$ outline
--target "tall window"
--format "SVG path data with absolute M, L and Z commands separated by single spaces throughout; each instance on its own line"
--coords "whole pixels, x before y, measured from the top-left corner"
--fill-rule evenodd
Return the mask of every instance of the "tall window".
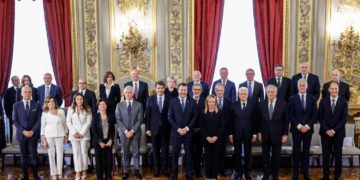
M 15 32 L 14 41 L 13 62 L 11 72 L 11 76 L 17 75 L 21 78 L 25 74 L 30 75 L 30 76 L 35 87 L 43 84 L 43 75 L 45 72 L 49 72 L 53 75 L 53 70 L 49 53 L 46 29 L 45 24 L 44 12 L 43 7 L 43 1 L 40 0 L 36 1 L 29 1 L 15 1 Z M 53 83 L 56 83 L 54 77 L 53 79 Z M 9 86 L 11 86 L 11 82 L 9 82 Z
M 229 79 L 235 82 L 237 89 L 240 82 L 246 81 L 245 70 L 251 68 L 255 70 L 255 80 L 262 83 L 262 79 L 258 57 L 255 32 L 253 10 L 253 3 L 249 0 L 242 1 L 236 0 L 229 0 L 224 3 L 224 11 L 220 41 L 216 66 L 214 74 L 214 81 L 220 78 L 219 71 L 221 67 L 227 67 L 229 71 Z

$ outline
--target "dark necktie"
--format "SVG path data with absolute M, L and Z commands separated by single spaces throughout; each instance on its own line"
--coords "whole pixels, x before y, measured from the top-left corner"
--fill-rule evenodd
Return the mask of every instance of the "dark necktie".
M 26 102 L 25 111 L 26 111 L 26 115 L 29 116 L 30 108 L 29 102 Z
M 17 88 L 15 88 L 15 101 L 16 103 L 19 99 L 18 100 L 19 92 L 18 93 L 19 89 Z
M 305 108 L 305 102 L 304 95 L 301 95 L 301 99 L 302 107 L 305 111 L 306 106 Z
M 162 102 L 162 97 L 160 95 L 158 104 L 159 108 L 159 111 L 162 112 L 162 107 L 163 109 Z
M 307 80 L 307 76 L 305 75 L 302 77 L 306 80 Z
M 131 113 L 131 107 L 132 109 L 131 104 L 131 102 L 128 102 L 128 106 L 127 109 L 129 117 Z
M 246 104 L 244 103 L 242 103 L 242 110 L 245 110 Z
M 136 100 L 138 97 L 138 86 L 136 82 L 135 84 L 134 87 L 135 85 L 134 89 L 134 93 Z
M 252 88 L 251 81 L 249 81 L 248 89 L 248 93 L 250 100 L 252 97 Z
M 331 110 L 332 108 L 332 112 L 334 115 L 335 105 L 336 107 L 335 100 L 335 99 L 332 99 Z
M 184 98 L 181 98 L 181 104 L 183 113 L 185 110 L 185 102 Z
M 277 79 L 277 83 L 279 89 L 281 86 L 281 78 L 279 77 Z
M 222 98 L 219 98 L 219 109 L 222 110 L 223 106 L 223 102 Z
M 273 105 L 273 101 L 270 101 L 269 111 L 269 115 L 270 119 L 271 120 L 273 116 L 273 109 L 274 111 Z

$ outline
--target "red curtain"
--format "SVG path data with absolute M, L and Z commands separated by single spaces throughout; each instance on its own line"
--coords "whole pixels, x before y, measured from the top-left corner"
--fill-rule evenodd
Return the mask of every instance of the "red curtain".
M 202 79 L 211 85 L 215 68 L 220 38 L 222 21 L 224 4 L 224 0 L 195 0 L 195 38 L 194 57 L 195 55 L 194 64 L 194 69 L 199 70 L 202 74 Z
M 56 81 L 60 88 L 64 96 L 65 102 L 65 106 L 68 106 L 70 101 L 69 96 L 72 90 L 72 74 L 71 33 L 71 19 L 70 0 L 44 0 L 44 7 L 46 27 L 47 29 L 48 43 L 52 64 Z
M 0 96 L 2 96 L 6 89 L 7 88 L 11 72 L 12 61 L 13 53 L 14 35 L 15 9 L 15 1 L 13 0 L 0 0 Z
M 283 30 L 283 0 L 253 0 L 255 24 L 255 28 L 256 34 L 257 44 L 259 60 L 262 74 L 263 82 L 267 82 L 268 79 L 274 76 L 274 64 L 282 64 L 282 52 Z

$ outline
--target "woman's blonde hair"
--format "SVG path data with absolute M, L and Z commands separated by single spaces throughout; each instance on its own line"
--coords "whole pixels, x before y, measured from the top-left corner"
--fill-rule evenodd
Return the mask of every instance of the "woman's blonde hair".
M 48 112 L 49 110 L 48 103 L 49 103 L 52 98 L 55 104 L 55 109 L 58 109 L 59 107 L 57 104 L 56 100 L 54 96 L 47 96 L 44 102 L 43 107 L 43 112 Z
M 215 112 L 217 113 L 219 111 L 217 106 L 218 102 L 217 104 L 217 100 L 216 96 L 212 95 L 208 95 L 205 101 L 205 108 L 204 113 L 207 113 L 209 111 L 208 102 L 210 99 L 214 99 L 215 101 Z

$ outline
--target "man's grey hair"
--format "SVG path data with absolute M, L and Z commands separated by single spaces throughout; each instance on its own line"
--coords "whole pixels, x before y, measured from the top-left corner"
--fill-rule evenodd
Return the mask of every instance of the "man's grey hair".
M 123 93 L 124 91 L 124 93 L 129 91 L 133 92 L 133 87 L 131 86 L 126 86 L 124 89 Z
M 297 85 L 299 85 L 300 82 L 304 82 L 307 86 L 308 85 L 307 80 L 303 78 L 301 78 L 297 81 Z
M 32 88 L 28 85 L 26 85 L 21 88 L 21 92 L 24 92 L 26 88 L 27 89 L 28 89 L 32 91 Z
M 267 91 L 271 89 L 275 91 L 277 94 L 277 87 L 275 85 L 269 84 L 268 86 L 267 84 L 266 91 Z
M 192 91 L 196 85 L 197 86 L 201 88 L 202 90 L 202 85 L 200 84 L 194 84 L 192 87 Z
M 220 83 L 218 83 L 215 85 L 215 89 L 218 87 L 223 87 L 225 90 L 225 88 L 224 84 Z
M 239 91 L 237 92 L 244 91 L 248 92 L 248 88 L 246 87 L 241 87 L 237 90 Z

